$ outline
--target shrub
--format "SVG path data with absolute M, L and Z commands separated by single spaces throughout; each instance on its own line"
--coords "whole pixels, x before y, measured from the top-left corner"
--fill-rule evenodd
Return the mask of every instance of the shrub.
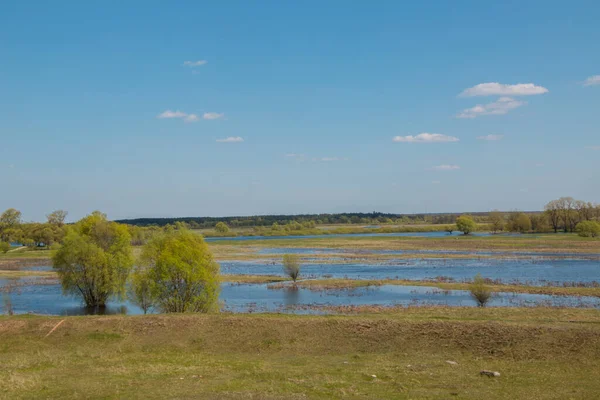
M 283 269 L 285 274 L 288 275 L 295 283 L 300 273 L 300 263 L 299 256 L 295 254 L 285 254 L 283 257 Z
M 576 225 L 576 230 L 579 236 L 584 237 L 596 237 L 600 236 L 600 223 L 595 221 L 582 221 Z
M 224 222 L 218 222 L 215 227 L 216 232 L 221 233 L 225 233 L 229 232 L 230 229 L 229 228 Z
M 11 248 L 10 244 L 6 242 L 0 242 L 0 252 L 3 253 L 7 253 Z
M 471 296 L 477 303 L 479 307 L 484 307 L 488 303 L 491 298 L 492 294 L 490 290 L 485 283 L 485 279 L 480 275 L 482 274 L 477 274 L 470 285 L 469 289 Z

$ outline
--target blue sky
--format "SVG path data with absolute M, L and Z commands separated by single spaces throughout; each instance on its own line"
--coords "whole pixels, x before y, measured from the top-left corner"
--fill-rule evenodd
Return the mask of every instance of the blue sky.
M 566 195 L 600 202 L 600 3 L 596 1 L 452 2 L 330 1 L 114 2 L 4 2 L 0 14 L 0 194 L 0 209 L 19 207 L 26 220 L 40 220 L 53 209 L 67 209 L 74 220 L 98 208 L 113 218 L 152 216 L 203 216 L 360 211 L 380 211 L 396 213 L 541 209 L 548 200 Z

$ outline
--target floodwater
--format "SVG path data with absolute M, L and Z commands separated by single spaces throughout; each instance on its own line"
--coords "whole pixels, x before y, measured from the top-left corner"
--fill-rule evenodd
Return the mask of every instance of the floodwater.
M 561 259 L 539 258 L 517 259 L 504 258 L 498 259 L 483 258 L 477 259 L 412 258 L 408 259 L 387 260 L 380 264 L 342 263 L 304 264 L 301 268 L 301 277 L 322 278 L 379 279 L 429 280 L 443 277 L 458 281 L 470 280 L 479 272 L 483 277 L 508 283 L 519 282 L 523 284 L 535 285 L 556 284 L 561 285 L 566 283 L 581 282 L 589 284 L 600 281 L 600 259 Z M 265 262 L 229 261 L 221 263 L 221 272 L 225 274 L 269 275 L 282 275 L 282 266 L 278 264 L 269 264 Z
M 222 285 L 220 300 L 223 310 L 242 313 L 261 312 L 323 313 L 323 308 L 333 306 L 361 305 L 404 306 L 434 305 L 455 306 L 477 306 L 467 291 L 452 290 L 448 291 L 430 287 L 384 285 L 375 287 L 316 291 L 288 286 L 282 289 L 274 289 L 265 284 L 235 284 L 227 283 Z M 26 285 L 16 288 L 9 296 L 13 311 L 18 314 L 28 313 L 58 315 L 113 314 L 141 314 L 141 310 L 131 303 L 114 301 L 105 309 L 97 310 L 84 308 L 78 299 L 62 295 L 60 285 L 56 284 L 37 285 L 26 281 L 32 278 L 20 280 Z M 549 306 L 556 307 L 589 307 L 600 308 L 600 299 L 591 297 L 564 297 L 543 295 L 499 293 L 490 301 L 489 306 L 506 307 Z M 4 300 L 0 306 L 0 314 L 7 312 Z M 6 285 L 7 280 L 0 280 L 0 286 Z

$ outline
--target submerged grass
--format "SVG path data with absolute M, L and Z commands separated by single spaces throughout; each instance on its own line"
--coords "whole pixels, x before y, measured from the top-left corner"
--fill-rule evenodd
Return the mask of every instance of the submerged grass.
M 597 310 L 543 309 L 404 308 L 349 316 L 233 315 L 166 315 L 127 317 L 68 317 L 50 336 L 44 337 L 64 318 L 40 317 L 0 317 L 0 398 L 138 398 L 142 399 L 183 398 L 248 398 L 273 399 L 308 398 L 449 398 L 482 399 L 527 398 L 538 399 L 593 398 L 600 392 L 600 314 Z M 500 378 L 480 377 L 481 369 L 500 371 Z
M 433 287 L 445 290 L 470 290 L 470 282 L 441 282 L 437 280 L 407 280 L 393 279 L 371 280 L 347 279 L 311 279 L 298 281 L 295 285 L 312 290 L 323 290 L 348 289 L 364 287 L 388 285 Z M 492 284 L 486 283 L 486 286 L 493 292 L 540 294 L 562 296 L 583 296 L 600 297 L 600 287 L 574 287 L 552 286 L 538 286 L 496 283 Z M 287 287 L 288 283 L 274 283 L 268 287 L 275 289 Z

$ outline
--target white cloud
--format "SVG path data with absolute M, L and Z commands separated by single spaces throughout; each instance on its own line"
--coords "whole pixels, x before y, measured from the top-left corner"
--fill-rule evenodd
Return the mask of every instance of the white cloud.
M 491 141 L 498 141 L 503 139 L 504 135 L 490 134 L 489 135 L 476 137 L 480 140 Z
M 432 181 L 431 183 L 435 185 L 439 184 L 442 182 L 435 180 L 437 181 Z
M 208 120 L 212 120 L 222 118 L 224 115 L 224 113 L 208 112 L 207 112 L 203 114 L 203 119 Z
M 182 65 L 194 68 L 192 67 L 197 67 L 205 65 L 208 62 L 205 60 L 199 60 L 197 61 L 185 61 Z
M 511 84 L 502 84 L 495 82 L 491 82 L 489 83 L 482 83 L 465 90 L 458 95 L 461 97 L 486 96 L 494 95 L 503 96 L 516 96 L 537 95 L 546 93 L 549 91 L 545 87 L 537 86 L 532 83 L 509 85 Z
M 585 86 L 589 86 L 600 85 L 600 75 L 593 75 L 595 76 L 588 77 L 584 83 L 582 84 Z
M 243 138 L 238 136 L 239 137 L 228 137 L 224 139 L 219 139 L 215 140 L 218 142 L 227 143 L 232 143 L 243 142 L 244 140 Z
M 458 170 L 461 168 L 457 165 L 450 165 L 444 164 L 446 165 L 441 165 L 432 167 L 431 170 L 440 171 L 445 171 Z
M 190 114 L 186 116 L 184 120 L 187 122 L 196 122 L 200 119 L 199 118 L 196 114 Z
M 507 114 L 511 110 L 515 109 L 528 103 L 523 101 L 519 101 L 509 97 L 500 97 L 497 101 L 483 105 L 479 104 L 473 107 L 464 110 L 455 117 L 460 118 L 466 118 L 470 119 L 485 115 L 502 115 Z
M 600 146 L 586 146 L 586 149 L 595 150 L 600 150 Z
M 460 140 L 455 137 L 441 134 L 433 133 L 421 133 L 415 136 L 410 135 L 406 136 L 396 136 L 391 139 L 395 142 L 418 143 L 448 142 L 456 142 Z
M 157 116 L 157 118 L 163 119 L 176 118 L 184 118 L 188 116 L 189 115 L 185 113 L 178 110 L 176 111 L 167 110 Z
M 535 166 L 536 168 L 540 168 L 545 166 L 545 164 L 543 163 L 536 163 Z

